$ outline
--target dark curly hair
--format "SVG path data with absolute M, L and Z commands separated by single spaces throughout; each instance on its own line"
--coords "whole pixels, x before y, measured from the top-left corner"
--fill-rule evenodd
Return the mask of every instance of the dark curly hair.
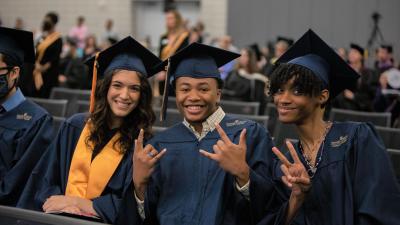
M 124 118 L 122 124 L 118 129 L 121 135 L 120 139 L 115 142 L 114 145 L 118 143 L 122 153 L 126 153 L 133 145 L 139 133 L 140 129 L 144 129 L 144 139 L 147 140 L 152 137 L 152 126 L 155 121 L 155 115 L 152 106 L 152 93 L 150 85 L 146 77 L 137 72 L 141 83 L 140 92 L 140 99 L 138 104 L 135 109 Z M 104 80 L 100 80 L 96 87 L 94 112 L 90 116 L 89 118 L 92 124 L 90 135 L 86 141 L 87 145 L 89 140 L 96 146 L 100 144 L 102 140 L 106 137 L 106 133 L 109 129 L 108 125 L 108 121 L 111 117 L 111 109 L 107 100 L 107 94 L 114 74 L 120 70 L 114 70 L 104 76 Z
M 269 95 L 273 95 L 277 93 L 278 90 L 290 80 L 294 78 L 293 86 L 297 88 L 302 94 L 311 97 L 315 97 L 321 94 L 322 90 L 327 89 L 320 78 L 319 78 L 309 69 L 300 65 L 284 63 L 281 63 L 276 65 L 272 73 L 269 85 L 265 85 L 269 87 L 267 91 Z M 321 107 L 325 107 L 326 103 Z

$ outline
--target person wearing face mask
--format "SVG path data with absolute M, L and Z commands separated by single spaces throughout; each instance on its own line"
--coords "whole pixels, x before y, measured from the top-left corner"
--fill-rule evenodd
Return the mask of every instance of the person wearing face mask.
M 34 63 L 34 59 L 33 36 L 31 32 L 17 30 L 8 28 L 0 27 L 0 205 L 16 206 L 15 205 L 32 170 L 52 138 L 52 119 L 48 112 L 28 99 L 25 99 L 24 95 L 17 84 L 20 76 L 23 63 Z
M 48 98 L 50 94 L 52 87 L 57 86 L 58 82 L 59 67 L 60 55 L 62 51 L 62 41 L 61 34 L 54 29 L 58 21 L 58 15 L 54 12 L 50 12 L 46 14 L 43 22 L 42 27 L 43 34 L 40 41 L 36 47 L 36 59 L 35 68 L 33 72 L 34 83 L 36 91 L 35 96 L 43 98 Z

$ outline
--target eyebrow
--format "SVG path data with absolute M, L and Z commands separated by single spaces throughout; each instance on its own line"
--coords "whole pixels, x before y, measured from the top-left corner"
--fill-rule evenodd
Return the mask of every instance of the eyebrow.
M 211 85 L 207 82 L 202 82 L 194 84 L 193 84 L 186 82 L 184 83 L 179 84 L 179 86 L 184 86 L 182 85 L 191 86 L 196 86 L 207 85 Z
M 112 82 L 112 83 L 116 83 L 130 86 L 141 86 L 141 84 L 140 83 L 128 84 L 122 82 L 117 80 L 113 81 Z

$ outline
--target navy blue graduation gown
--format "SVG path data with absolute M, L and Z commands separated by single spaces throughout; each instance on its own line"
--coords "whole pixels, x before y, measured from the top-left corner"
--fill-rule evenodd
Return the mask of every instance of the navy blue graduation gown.
M 84 127 L 87 114 L 76 114 L 63 123 L 56 138 L 51 144 L 35 168 L 30 178 L 18 203 L 18 207 L 42 211 L 42 206 L 48 197 L 55 195 L 64 195 L 66 189 L 70 166 L 74 151 L 81 133 Z M 92 199 L 94 209 L 103 220 L 108 223 L 113 223 L 118 212 L 122 197 L 132 179 L 132 153 L 130 152 L 125 154 L 119 165 L 99 198 Z
M 146 218 L 145 223 L 151 224 L 180 225 L 194 224 L 199 225 L 242 224 L 255 224 L 264 214 L 274 190 L 270 174 L 272 154 L 272 141 L 266 130 L 258 124 L 252 121 L 237 119 L 225 116 L 220 125 L 234 143 L 238 144 L 241 130 L 247 128 L 247 148 L 246 159 L 250 169 L 250 202 L 235 188 L 235 178 L 220 167 L 218 163 L 203 156 L 199 152 L 200 148 L 213 153 L 212 147 L 220 137 L 216 130 L 208 134 L 199 142 L 194 135 L 182 122 L 158 134 L 148 142 L 159 151 L 165 148 L 168 150 L 158 163 L 147 188 L 145 198 L 145 210 Z M 136 202 L 132 193 L 128 193 L 127 202 Z M 131 220 L 125 220 L 120 224 L 136 224 Z M 137 211 L 133 206 L 127 209 Z M 130 212 L 125 212 L 123 216 L 127 216 Z
M 50 142 L 52 137 L 52 117 L 42 108 L 29 100 L 25 100 L 15 108 L 10 111 L 6 112 L 0 116 L 0 204 L 4 205 L 15 206 L 18 200 L 26 182 L 28 179 L 32 170 Z
M 316 224 L 333 225 L 396 225 L 400 224 L 400 190 L 394 174 L 391 162 L 385 148 L 372 125 L 364 123 L 343 123 L 335 122 L 327 136 L 322 150 L 322 146 L 319 152 L 322 156 L 321 162 L 312 180 L 312 187 L 292 224 L 303 224 L 312 225 Z M 276 215 L 266 215 L 265 219 L 261 224 L 284 224 L 284 219 L 287 207 L 287 201 L 281 207 L 280 213 Z M 281 194 L 285 194 L 289 197 L 290 193 L 281 182 L 277 187 L 281 190 Z M 282 174 L 278 165 L 276 169 L 276 178 L 278 183 Z M 307 167 L 303 157 L 297 145 L 296 149 L 303 164 Z

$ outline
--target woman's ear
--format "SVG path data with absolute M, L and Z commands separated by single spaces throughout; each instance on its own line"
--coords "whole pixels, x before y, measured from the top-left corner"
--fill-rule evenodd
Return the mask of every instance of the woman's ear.
M 325 90 L 322 90 L 320 95 L 319 97 L 319 101 L 320 105 L 325 105 L 327 102 L 329 98 L 329 91 L 327 89 L 323 89 Z

